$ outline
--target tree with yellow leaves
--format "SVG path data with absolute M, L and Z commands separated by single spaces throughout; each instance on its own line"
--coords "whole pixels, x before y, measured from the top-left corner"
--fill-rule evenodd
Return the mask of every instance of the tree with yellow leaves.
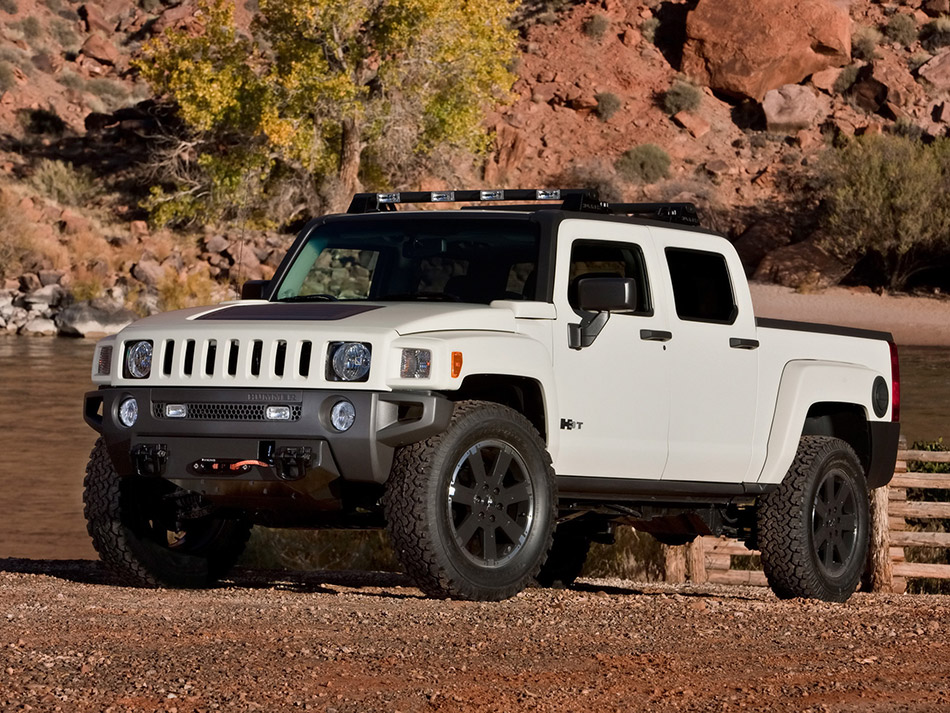
M 381 189 L 406 178 L 433 152 L 446 150 L 483 151 L 490 140 L 482 125 L 485 110 L 508 99 L 514 78 L 509 68 L 516 55 L 516 35 L 507 22 L 517 4 L 509 0 L 262 0 L 246 34 L 234 24 L 233 3 L 223 0 L 202 0 L 197 14 L 203 29 L 198 33 L 172 28 L 148 44 L 136 66 L 157 92 L 175 102 L 185 128 L 156 160 L 159 182 L 147 203 L 157 223 L 233 217 L 244 209 L 264 220 L 281 222 L 323 208 L 338 210 L 362 182 Z

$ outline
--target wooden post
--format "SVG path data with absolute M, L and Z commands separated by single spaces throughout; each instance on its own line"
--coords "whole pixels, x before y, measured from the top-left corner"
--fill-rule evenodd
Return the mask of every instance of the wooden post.
M 703 584 L 707 582 L 708 578 L 705 565 L 705 554 L 704 539 L 700 536 L 688 545 L 688 569 L 690 582 L 694 584 Z
M 664 554 L 664 573 L 666 583 L 673 583 L 678 584 L 686 582 L 687 562 L 686 546 L 673 546 L 663 545 L 662 547 Z
M 870 542 L 867 565 L 864 580 L 864 586 L 867 591 L 880 592 L 892 592 L 892 585 L 893 573 L 890 552 L 890 539 L 888 513 L 888 490 L 887 486 L 871 490 L 870 509 Z

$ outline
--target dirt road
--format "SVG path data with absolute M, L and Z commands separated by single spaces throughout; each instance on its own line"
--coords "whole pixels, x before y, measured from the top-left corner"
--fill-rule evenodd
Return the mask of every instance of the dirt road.
M 280 574 L 240 571 L 227 586 L 207 591 L 139 590 L 116 586 L 93 561 L 0 560 L 0 711 L 119 711 L 302 710 L 339 711 L 658 711 L 677 710 L 944 711 L 950 709 L 950 596 L 857 595 L 844 605 L 778 600 L 765 589 L 711 586 L 693 588 L 588 579 L 574 591 L 532 589 L 502 604 L 427 600 L 398 575 L 367 573 Z

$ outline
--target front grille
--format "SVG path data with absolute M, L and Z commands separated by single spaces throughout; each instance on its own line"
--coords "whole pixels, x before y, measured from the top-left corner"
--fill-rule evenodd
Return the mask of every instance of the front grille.
M 225 403 L 186 403 L 188 417 L 181 419 L 168 419 L 175 420 L 230 421 L 267 421 L 265 414 L 266 404 Z M 165 403 L 155 402 L 153 406 L 154 417 L 158 419 L 165 419 Z M 298 403 L 291 406 L 291 421 L 299 421 L 301 414 L 301 407 Z

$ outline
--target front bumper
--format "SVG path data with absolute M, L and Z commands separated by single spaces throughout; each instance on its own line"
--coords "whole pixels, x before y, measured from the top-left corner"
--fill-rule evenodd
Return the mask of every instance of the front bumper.
M 118 474 L 165 478 L 184 488 L 207 495 L 220 504 L 245 506 L 275 498 L 292 500 L 307 508 L 323 501 L 340 501 L 346 483 L 382 484 L 388 478 L 395 448 L 433 436 L 446 428 L 452 413 L 452 403 L 442 396 L 427 393 L 312 390 L 105 387 L 85 394 L 84 417 L 88 424 L 101 433 Z M 330 408 L 342 399 L 352 402 L 356 413 L 355 423 L 345 432 L 336 431 L 329 422 Z M 132 427 L 124 427 L 118 419 L 119 405 L 130 397 L 138 402 L 138 419 Z M 268 405 L 290 406 L 291 421 L 266 420 L 263 413 Z M 168 418 L 163 411 L 166 404 L 185 404 L 188 409 L 188 418 Z

